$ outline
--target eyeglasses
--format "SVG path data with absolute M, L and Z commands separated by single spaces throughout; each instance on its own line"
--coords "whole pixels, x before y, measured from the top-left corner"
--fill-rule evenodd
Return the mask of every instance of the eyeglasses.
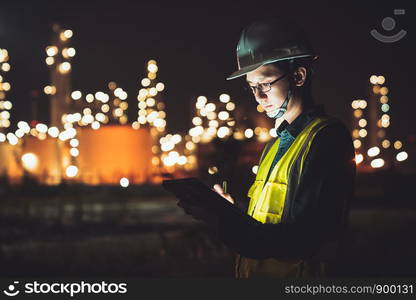
M 266 83 L 259 83 L 255 86 L 253 86 L 249 85 L 249 87 L 253 93 L 254 94 L 256 94 L 257 90 L 261 91 L 263 93 L 269 92 L 271 90 L 271 86 L 275 83 L 287 76 L 288 73 L 287 73 L 285 74 L 284 74 L 273 81 Z

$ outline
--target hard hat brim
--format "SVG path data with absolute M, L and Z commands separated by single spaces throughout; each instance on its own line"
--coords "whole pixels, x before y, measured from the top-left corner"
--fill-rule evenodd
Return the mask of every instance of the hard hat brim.
M 235 72 L 234 72 L 225 79 L 230 80 L 231 80 L 242 76 L 264 65 L 264 63 L 259 63 L 257 64 L 251 65 L 243 68 Z
M 301 54 L 303 55 L 292 56 L 283 58 L 273 59 L 260 63 L 255 64 L 248 66 L 245 67 L 233 73 L 225 79 L 227 80 L 231 80 L 242 76 L 264 65 L 265 65 L 276 62 L 281 61 L 293 59 L 309 57 L 312 57 L 312 60 L 316 60 L 319 56 L 312 54 Z

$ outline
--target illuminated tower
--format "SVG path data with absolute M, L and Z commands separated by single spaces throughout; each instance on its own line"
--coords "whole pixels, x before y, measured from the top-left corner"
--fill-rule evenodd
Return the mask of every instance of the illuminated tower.
M 354 139 L 354 146 L 356 150 L 356 163 L 361 164 L 362 168 L 358 168 L 358 170 L 370 169 L 388 168 L 397 162 L 401 162 L 407 159 L 408 155 L 403 149 L 403 144 L 399 139 L 392 142 L 392 138 L 389 129 L 391 122 L 390 110 L 391 106 L 388 95 L 389 91 L 385 83 L 386 80 L 384 76 L 371 75 L 370 80 L 370 95 L 368 101 L 361 99 L 354 100 L 352 104 L 354 120 L 352 135 Z
M 10 70 L 10 65 L 8 62 L 9 58 L 8 51 L 0 48 L 0 132 L 5 131 L 10 125 L 10 114 L 9 110 L 12 108 L 12 104 L 6 97 L 6 93 L 12 88 L 9 82 L 5 81 L 5 77 L 4 79 L 2 75 Z
M 71 65 L 70 61 L 72 57 L 74 57 L 76 52 L 74 48 L 68 46 L 73 33 L 70 29 L 62 29 L 59 25 L 55 24 L 53 27 L 52 45 L 46 48 L 46 52 L 47 56 L 45 60 L 48 66 L 50 66 L 50 78 L 51 84 L 44 88 L 44 92 L 50 96 L 50 125 L 58 127 L 60 130 L 62 127 L 62 115 L 70 111 L 71 105 L 70 93 L 71 89 L 70 75 L 71 73 Z

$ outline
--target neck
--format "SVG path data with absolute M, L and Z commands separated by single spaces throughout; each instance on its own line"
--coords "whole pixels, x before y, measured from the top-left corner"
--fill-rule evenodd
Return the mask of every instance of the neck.
M 297 95 L 296 95 L 292 97 L 292 98 L 289 102 L 288 109 L 283 117 L 289 124 L 293 122 L 304 110 L 304 107 L 302 99 Z

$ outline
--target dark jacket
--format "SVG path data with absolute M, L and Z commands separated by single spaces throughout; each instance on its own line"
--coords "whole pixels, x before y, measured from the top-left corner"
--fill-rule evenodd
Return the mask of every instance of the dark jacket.
M 353 195 L 355 174 L 355 155 L 350 132 L 341 121 L 337 120 L 319 131 L 312 144 L 305 162 L 297 192 L 292 203 L 285 203 L 285 208 L 280 224 L 263 224 L 253 219 L 248 221 L 235 215 L 223 213 L 220 216 L 220 235 L 225 244 L 242 256 L 257 259 L 273 258 L 282 259 L 287 259 L 309 257 L 318 251 L 325 242 L 339 239 L 345 231 L 348 222 L 349 208 L 349 203 Z M 309 122 L 318 116 L 325 115 L 321 106 L 315 106 L 303 112 L 296 120 L 283 129 L 279 127 L 280 131 L 285 130 L 295 138 Z M 277 155 L 281 157 L 282 153 L 278 151 Z

